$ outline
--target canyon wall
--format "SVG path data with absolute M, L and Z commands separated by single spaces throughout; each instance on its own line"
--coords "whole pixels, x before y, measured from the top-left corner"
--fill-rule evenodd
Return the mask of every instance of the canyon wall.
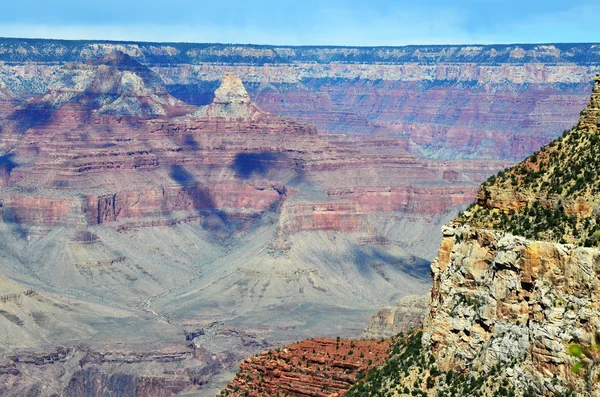
M 130 43 L 3 39 L 0 43 L 0 86 L 6 98 L 25 98 L 47 92 L 49 78 L 66 62 L 80 63 L 91 57 L 104 56 L 118 50 L 151 67 L 165 82 L 171 95 L 191 104 L 204 105 L 211 103 L 223 73 L 233 72 L 242 78 L 252 99 L 264 110 L 314 124 L 321 130 L 350 133 L 391 135 L 406 138 L 414 151 L 435 158 L 480 158 L 517 160 L 536 150 L 576 122 L 579 110 L 585 106 L 591 79 L 600 65 L 599 45 L 591 44 L 369 47 L 302 47 L 202 44 Z
M 401 333 L 407 332 L 422 326 L 425 317 L 429 308 L 430 295 L 413 296 L 402 297 L 394 306 L 382 309 L 372 316 L 369 324 L 362 335 L 362 339 L 370 339 L 389 338 L 394 337 Z
M 598 268 L 600 253 L 599 249 L 530 240 L 504 233 L 461 226 L 446 227 L 438 257 L 432 265 L 433 284 L 430 311 L 424 326 L 423 342 L 426 349 L 431 350 L 441 371 L 452 369 L 459 372 L 469 370 L 488 372 L 497 364 L 507 368 L 512 361 L 517 363 L 508 376 L 523 391 L 533 384 L 537 395 L 550 395 L 565 388 L 569 382 L 583 382 L 571 369 L 574 359 L 569 354 L 568 346 L 572 343 L 591 344 L 593 336 L 600 325 L 598 307 Z

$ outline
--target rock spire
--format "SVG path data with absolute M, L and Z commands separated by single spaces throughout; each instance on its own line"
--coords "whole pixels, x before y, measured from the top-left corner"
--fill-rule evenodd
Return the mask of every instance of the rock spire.
M 218 104 L 250 104 L 250 98 L 240 78 L 232 73 L 226 73 L 219 88 L 215 91 L 215 95 L 213 103 Z

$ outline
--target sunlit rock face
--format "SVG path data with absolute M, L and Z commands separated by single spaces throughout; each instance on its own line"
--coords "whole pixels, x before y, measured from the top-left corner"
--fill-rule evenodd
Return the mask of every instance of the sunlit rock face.
M 485 372 L 497 364 L 504 366 L 516 361 L 511 377 L 520 390 L 524 390 L 532 384 L 539 395 L 552 395 L 557 387 L 562 390 L 569 381 L 581 387 L 582 378 L 571 372 L 573 358 L 568 355 L 569 343 L 589 343 L 600 325 L 597 304 L 598 298 L 596 268 L 600 255 L 599 249 L 528 240 L 523 238 L 489 230 L 480 230 L 467 227 L 449 227 L 444 230 L 444 236 L 437 260 L 432 265 L 433 285 L 430 312 L 425 320 L 423 342 L 433 353 L 440 370 L 468 370 Z M 551 380 L 555 376 L 563 382 L 558 386 Z
M 402 332 L 406 332 L 421 326 L 429 308 L 430 295 L 416 295 L 403 297 L 393 306 L 382 309 L 372 316 L 369 324 L 362 336 L 363 339 L 377 339 L 394 337 Z
M 220 104 L 250 104 L 250 98 L 243 84 L 239 77 L 232 73 L 226 73 L 223 78 L 220 87 L 215 91 L 213 103 Z

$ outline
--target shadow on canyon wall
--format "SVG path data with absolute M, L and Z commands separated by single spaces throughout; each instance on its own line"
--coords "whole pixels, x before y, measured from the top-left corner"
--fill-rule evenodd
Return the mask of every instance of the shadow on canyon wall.
M 15 157 L 14 153 L 6 153 L 8 154 L 1 155 L 0 158 L 0 171 L 5 171 L 3 172 L 9 173 L 14 169 L 18 167 L 18 164 L 14 161 Z
M 277 168 L 277 164 L 279 161 L 284 159 L 282 154 L 271 152 L 255 152 L 253 153 L 239 153 L 237 154 L 231 167 L 235 172 L 237 177 L 244 179 L 249 179 L 253 176 L 264 176 L 272 170 Z
M 378 274 L 383 278 L 390 281 L 385 272 L 386 266 L 388 269 L 393 268 L 409 276 L 419 280 L 430 281 L 430 262 L 422 258 L 408 255 L 400 258 L 382 249 L 375 248 L 371 249 L 367 249 L 358 245 L 354 245 L 352 252 L 352 256 L 354 259 L 354 263 L 361 274 L 365 275 L 374 272 Z
M 32 128 L 42 127 L 50 123 L 54 110 L 48 103 L 34 103 L 25 105 L 23 108 L 15 110 L 8 118 L 10 120 L 16 122 L 16 133 L 22 134 Z
M 188 104 L 198 106 L 203 106 L 211 104 L 214 99 L 214 92 L 219 86 L 221 82 L 218 80 L 207 82 L 202 81 L 197 84 L 180 84 L 168 85 L 167 89 L 170 95 Z
M 209 188 L 200 184 L 192 174 L 182 166 L 177 164 L 170 165 L 169 175 L 173 181 L 181 186 L 192 201 L 194 209 L 202 219 L 202 227 L 211 232 L 217 237 L 222 240 L 231 236 L 233 232 L 233 226 L 228 218 L 227 214 L 218 208 L 211 195 Z

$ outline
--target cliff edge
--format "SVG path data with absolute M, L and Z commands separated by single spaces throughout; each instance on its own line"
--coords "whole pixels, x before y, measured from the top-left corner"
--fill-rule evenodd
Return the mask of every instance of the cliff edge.
M 600 222 L 600 161 L 596 150 L 600 139 L 600 75 L 597 75 L 589 105 L 582 111 L 578 125 L 518 165 L 490 178 L 480 188 L 476 203 L 443 229 L 443 237 L 437 257 L 431 265 L 433 284 L 429 309 L 422 330 L 403 337 L 383 368 L 371 372 L 364 383 L 358 383 L 347 396 L 386 396 L 390 395 L 437 396 L 477 395 L 488 396 L 599 396 L 600 388 L 592 359 L 598 350 L 597 337 L 600 326 L 600 255 L 598 226 Z

